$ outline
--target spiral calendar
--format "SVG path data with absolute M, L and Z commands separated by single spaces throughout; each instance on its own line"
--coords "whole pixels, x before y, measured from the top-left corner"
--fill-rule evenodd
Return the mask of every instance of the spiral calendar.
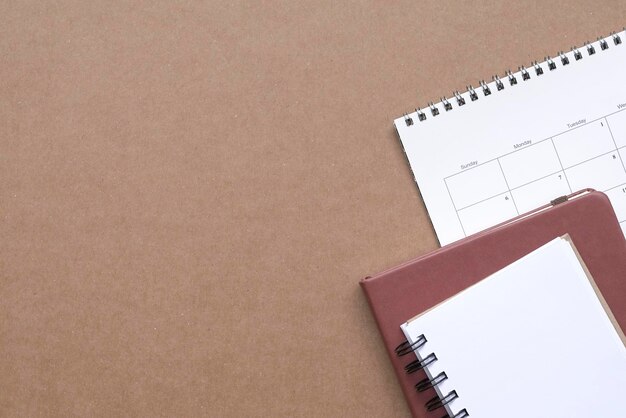
M 479 83 L 477 87 L 468 86 L 464 92 L 457 92 L 393 121 L 441 245 L 445 245 L 527 212 L 558 197 L 586 188 L 591 188 L 607 193 L 626 235 L 626 81 L 626 32 L 622 31 L 543 60 Z

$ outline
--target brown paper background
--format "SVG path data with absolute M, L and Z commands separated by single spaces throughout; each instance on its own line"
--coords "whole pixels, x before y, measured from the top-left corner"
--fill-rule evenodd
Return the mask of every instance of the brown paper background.
M 37 1 L 3 2 L 0 6 L 0 416 L 131 416 L 396 417 L 409 415 L 358 283 L 360 279 L 438 246 L 392 125 L 391 119 L 452 91 L 624 27 L 626 2 L 612 1 L 454 2 L 189 2 L 138 1 L 124 2 Z

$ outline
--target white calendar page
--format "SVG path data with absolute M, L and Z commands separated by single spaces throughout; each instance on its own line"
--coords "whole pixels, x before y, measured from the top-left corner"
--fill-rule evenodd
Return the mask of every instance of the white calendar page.
M 417 112 L 394 121 L 415 178 L 441 244 L 448 244 L 540 206 L 555 198 L 588 187 L 605 192 L 610 199 L 626 235 L 626 33 L 620 33 L 592 44 L 593 54 L 584 46 L 578 50 L 582 57 L 577 60 L 574 51 L 553 59 L 554 69 L 550 70 L 548 61 L 526 69 L 530 79 L 524 80 L 522 72 L 513 73 L 518 84 L 511 85 L 508 77 L 502 77 L 503 89 L 498 90 L 496 82 L 486 84 L 492 94 L 484 95 L 483 87 L 475 88 L 477 99 L 473 102 L 468 91 L 460 95 L 466 103 L 460 107 L 455 98 L 449 100 L 452 109 L 446 111 L 442 103 L 435 104 L 440 113 L 434 117 L 431 108 L 422 109 L 426 120 L 420 120 Z M 566 66 L 561 62 L 562 56 L 570 61 Z M 537 68 L 543 69 L 543 74 L 537 75 Z

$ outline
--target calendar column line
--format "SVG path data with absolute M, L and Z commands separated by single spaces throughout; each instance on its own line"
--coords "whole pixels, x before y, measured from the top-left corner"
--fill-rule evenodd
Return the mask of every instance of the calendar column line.
M 519 216 L 520 213 L 516 203 L 507 180 L 506 175 L 504 172 L 504 171 L 500 162 L 500 158 L 498 158 L 497 161 L 501 171 L 506 185 L 510 196 L 513 203 L 516 211 Z
M 625 172 L 626 172 L 626 166 L 617 146 L 617 143 L 613 134 L 608 120 L 606 116 L 604 119 L 606 123 L 613 142 L 615 146 L 615 149 L 617 153 L 617 155 L 621 162 Z
M 463 233 L 466 238 L 467 236 L 467 232 L 466 234 L 465 229 L 459 215 L 459 211 L 458 210 L 450 192 L 446 179 L 444 179 L 444 183 L 446 187 L 447 192 L 454 209 Z
M 554 141 L 553 137 L 551 137 L 550 140 L 552 144 L 558 160 L 565 179 L 569 189 L 570 193 L 572 193 L 572 189 L 570 183 L 564 168 L 559 154 L 555 144 Z

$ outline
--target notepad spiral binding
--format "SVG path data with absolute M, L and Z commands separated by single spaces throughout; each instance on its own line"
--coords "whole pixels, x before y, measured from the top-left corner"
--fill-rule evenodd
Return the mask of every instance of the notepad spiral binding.
M 453 390 L 444 395 L 438 393 L 425 404 L 427 411 L 431 412 L 444 407 L 459 397 L 456 391 Z M 405 341 L 396 347 L 395 352 L 398 357 L 401 357 L 411 353 L 417 353 L 418 350 L 425 346 L 428 341 L 423 333 L 412 343 Z M 415 384 L 415 388 L 418 392 L 422 392 L 431 388 L 434 388 L 449 378 L 444 370 L 432 378 L 426 377 Z M 416 360 L 410 363 L 405 366 L 405 371 L 410 374 L 426 368 L 431 364 L 438 361 L 437 357 L 435 353 L 431 353 L 426 356 Z M 441 418 L 465 418 L 470 416 L 467 409 L 463 409 L 453 415 L 446 414 Z
M 587 56 L 595 55 L 599 51 L 606 51 L 612 46 L 619 46 L 623 44 L 622 38 L 626 36 L 624 32 L 617 33 L 613 32 L 608 37 L 600 38 L 595 42 L 586 42 L 582 48 L 573 47 L 569 53 L 559 51 L 556 58 L 546 57 L 543 62 L 533 61 L 530 67 L 520 66 L 515 73 L 510 70 L 506 71 L 503 79 L 496 75 L 492 77 L 492 82 L 480 81 L 476 90 L 472 85 L 466 86 L 466 92 L 454 91 L 450 100 L 446 96 L 442 97 L 438 103 L 429 102 L 426 109 L 416 108 L 414 113 L 404 114 L 404 120 L 407 126 L 415 125 L 415 117 L 419 123 L 429 119 L 428 112 L 434 117 L 440 116 L 442 110 L 446 112 L 453 110 L 455 107 L 452 103 L 456 102 L 456 107 L 465 106 L 468 98 L 471 102 L 479 100 L 482 92 L 482 98 L 489 96 L 495 91 L 500 91 L 518 85 L 518 81 L 524 82 L 543 75 L 546 70 L 551 72 L 558 69 L 559 65 L 563 67 L 570 65 L 572 59 L 577 62 L 585 58 L 585 54 L 581 50 L 586 51 Z

